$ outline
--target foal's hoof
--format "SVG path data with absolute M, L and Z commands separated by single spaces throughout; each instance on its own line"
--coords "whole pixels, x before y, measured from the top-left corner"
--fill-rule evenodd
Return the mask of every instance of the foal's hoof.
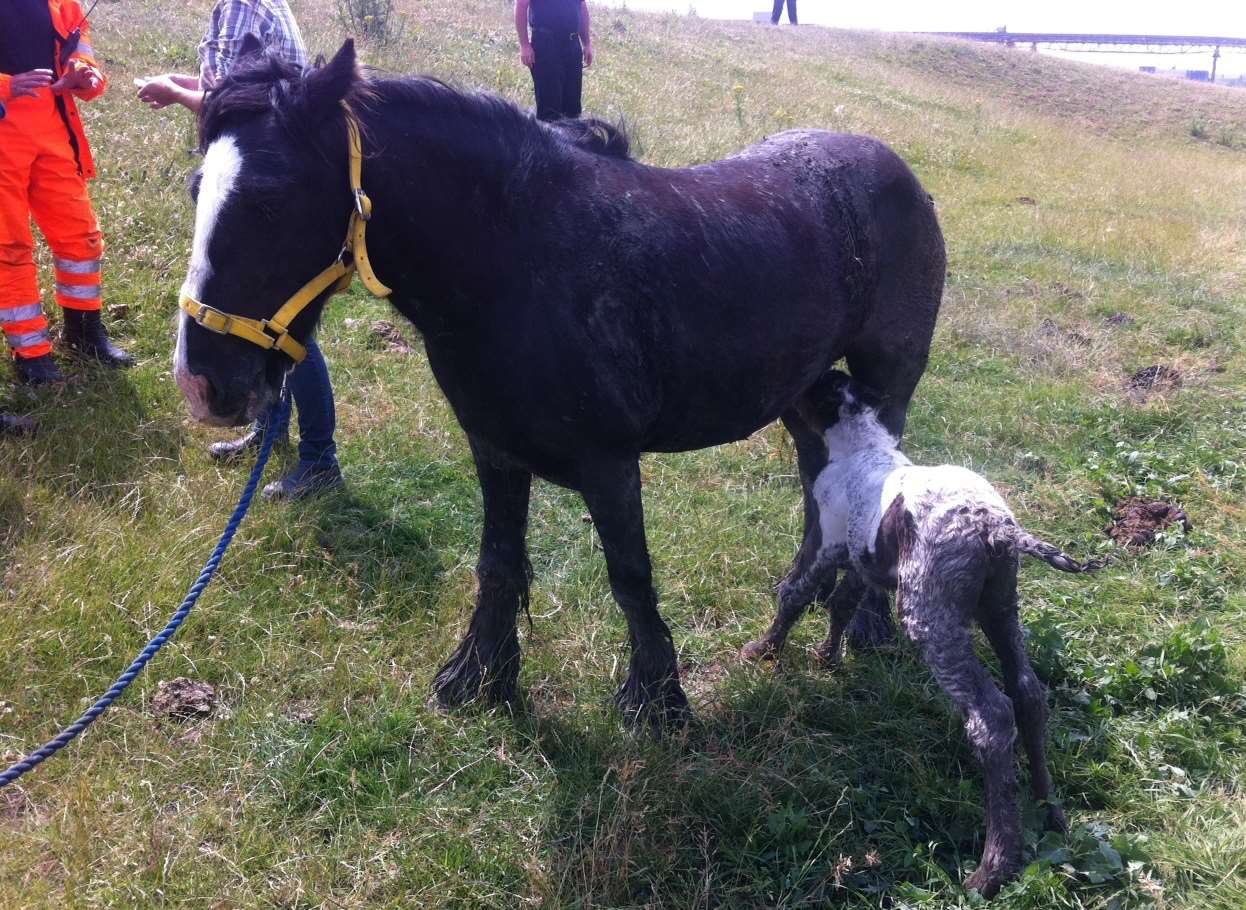
M 769 639 L 763 638 L 748 643 L 740 649 L 739 655 L 742 660 L 749 661 L 757 661 L 777 658 L 779 653 L 779 647 Z
M 989 899 L 994 897 L 1003 887 L 1017 876 L 1017 870 L 1006 865 L 996 865 L 988 863 L 979 866 L 977 870 L 967 878 L 964 884 L 965 889 L 976 891 L 985 898 Z
M 624 715 L 626 721 L 634 732 L 649 732 L 658 737 L 666 730 L 679 728 L 685 725 L 691 717 L 691 712 L 686 696 L 677 679 L 668 679 L 658 683 L 641 684 L 634 675 L 630 675 L 615 696 L 616 704 Z
M 437 673 L 432 685 L 437 705 L 446 709 L 457 707 L 479 700 L 491 703 L 511 703 L 518 697 L 518 678 L 520 655 L 518 644 L 513 635 L 494 648 L 489 656 L 483 655 L 477 641 L 470 636 L 464 639 L 448 662 Z

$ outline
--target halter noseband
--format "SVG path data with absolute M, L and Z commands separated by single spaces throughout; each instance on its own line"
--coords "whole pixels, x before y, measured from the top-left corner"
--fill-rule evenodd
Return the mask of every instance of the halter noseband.
M 372 203 L 361 186 L 362 148 L 359 126 L 353 111 L 345 101 L 341 103 L 345 110 L 349 144 L 349 179 L 354 201 L 343 246 L 334 262 L 292 295 L 274 315 L 267 319 L 256 319 L 229 314 L 195 300 L 183 291 L 180 298 L 180 308 L 202 327 L 217 334 L 238 336 L 266 350 L 277 349 L 299 364 L 306 356 L 306 348 L 289 334 L 289 326 L 307 306 L 328 288 L 332 295 L 347 289 L 356 270 L 365 287 L 376 297 L 387 297 L 392 290 L 379 281 L 371 266 L 365 243 L 366 226 L 372 215 Z

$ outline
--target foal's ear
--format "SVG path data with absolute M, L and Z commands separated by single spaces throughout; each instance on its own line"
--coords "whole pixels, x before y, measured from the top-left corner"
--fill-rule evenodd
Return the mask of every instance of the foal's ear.
M 328 63 L 308 71 L 304 78 L 301 102 L 307 113 L 319 117 L 338 113 L 338 103 L 349 96 L 361 78 L 358 67 L 353 39 L 347 39 L 339 50 Z

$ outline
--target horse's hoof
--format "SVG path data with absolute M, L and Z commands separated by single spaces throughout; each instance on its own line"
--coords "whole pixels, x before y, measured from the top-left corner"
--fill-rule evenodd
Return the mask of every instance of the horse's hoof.
M 847 642 L 854 652 L 859 652 L 888 645 L 894 642 L 896 634 L 886 597 L 872 593 L 867 595 L 853 617 L 846 632 Z
M 1050 803 L 1047 807 L 1045 823 L 1045 830 L 1055 832 L 1062 834 L 1067 834 L 1069 829 L 1067 820 L 1063 811 L 1060 806 Z
M 659 683 L 646 686 L 637 681 L 633 674 L 629 676 L 614 698 L 616 704 L 622 712 L 630 728 L 635 732 L 648 732 L 655 736 L 661 736 L 664 732 L 685 726 L 692 716 L 686 696 L 677 679 L 671 678 Z
M 453 655 L 435 676 L 432 686 L 436 703 L 443 709 L 455 708 L 477 700 L 492 703 L 514 702 L 518 695 L 518 677 L 520 658 L 519 647 L 513 636 L 499 646 L 495 646 L 487 660 L 483 658 L 477 641 L 469 635 L 459 646 Z
M 842 663 L 841 646 L 837 643 L 833 647 L 829 641 L 825 640 L 814 647 L 814 653 L 815 657 L 821 666 L 829 670 L 837 667 Z
M 739 655 L 742 660 L 749 661 L 756 661 L 777 658 L 779 648 L 770 640 L 764 638 L 747 643 L 740 651 Z

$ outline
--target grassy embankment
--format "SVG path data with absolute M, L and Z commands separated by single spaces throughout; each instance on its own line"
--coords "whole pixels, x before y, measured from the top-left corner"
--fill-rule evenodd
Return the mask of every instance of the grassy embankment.
M 780 671 L 738 665 L 734 651 L 770 620 L 771 593 L 795 548 L 799 517 L 790 446 L 776 427 L 729 448 L 645 460 L 650 549 L 699 722 L 663 744 L 630 738 L 608 701 L 624 667 L 625 628 L 610 598 L 601 556 L 576 496 L 538 484 L 532 508 L 533 630 L 524 629 L 526 712 L 433 713 L 425 705 L 430 676 L 456 642 L 471 603 L 479 502 L 465 444 L 421 357 L 378 347 L 367 327 L 387 311 L 358 290 L 334 304 L 322 334 L 338 397 L 345 494 L 302 506 L 257 506 L 199 611 L 123 702 L 73 749 L 0 798 L 0 907 L 814 906 L 965 906 L 957 881 L 979 852 L 981 789 L 959 722 L 909 647 L 852 659 L 828 677 L 807 656 L 820 622 L 803 625 Z M 1238 910 L 1246 904 L 1246 734 L 1241 687 L 1246 655 L 1244 489 L 1246 94 L 1076 66 L 1022 52 L 809 28 L 779 30 L 598 10 L 598 65 L 587 80 L 587 109 L 628 120 L 641 158 L 676 166 L 720 156 L 791 124 L 879 135 L 907 157 L 937 201 L 950 251 L 949 282 L 933 359 L 911 413 L 909 447 L 920 460 L 967 463 L 997 481 L 1029 527 L 1081 554 L 1102 549 L 1110 503 L 1136 489 L 1183 503 L 1196 526 L 1087 580 L 1027 566 L 1021 591 L 1035 659 L 1052 688 L 1051 763 L 1075 830 L 1059 845 L 1026 834 L 1034 867 L 995 904 L 1004 908 L 1155 907 Z M 103 174 L 92 190 L 109 239 L 108 298 L 130 310 L 116 326 L 143 363 L 123 376 L 74 367 L 71 386 L 30 396 L 0 386 L 0 404 L 37 414 L 45 430 L 35 441 L 0 440 L 0 747 L 10 758 L 38 744 L 106 686 L 182 595 L 220 530 L 243 473 L 211 463 L 203 449 L 216 435 L 191 424 L 169 375 L 170 326 L 193 219 L 182 179 L 194 165 L 190 117 L 144 110 L 129 95 L 132 76 L 191 68 L 208 0 L 179 5 L 130 0 L 100 5 L 95 39 L 115 86 L 87 115 Z M 517 64 L 505 2 L 402 2 L 402 36 L 363 53 L 390 70 L 423 70 L 528 103 L 530 83 Z M 226 711 L 198 725 L 162 721 L 149 710 L 157 682 L 183 674 L 218 686 Z M 344 33 L 328 0 L 296 3 L 311 48 L 332 51 Z M 1124 387 L 1130 373 L 1156 363 L 1177 368 L 1184 383 L 1134 401 Z

